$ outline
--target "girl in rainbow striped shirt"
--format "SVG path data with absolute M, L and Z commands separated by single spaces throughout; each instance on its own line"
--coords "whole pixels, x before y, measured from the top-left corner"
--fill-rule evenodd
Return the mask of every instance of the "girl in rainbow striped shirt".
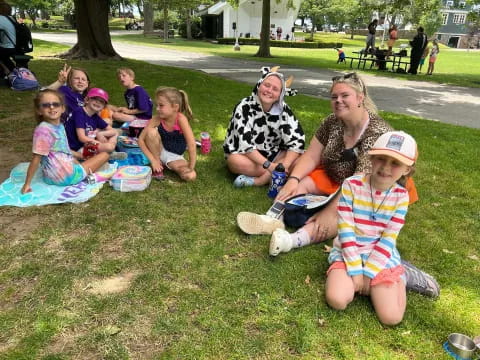
M 370 151 L 372 171 L 369 175 L 354 175 L 344 181 L 338 206 L 338 235 L 328 259 L 330 264 L 327 274 L 326 287 L 326 301 L 333 309 L 342 310 L 354 299 L 355 293 L 370 296 L 372 303 L 380 322 L 386 325 L 395 325 L 402 321 L 406 306 L 406 280 L 399 252 L 396 247 L 396 239 L 404 224 L 409 202 L 408 191 L 401 185 L 413 172 L 413 167 L 417 157 L 417 146 L 415 140 L 409 135 L 400 131 L 392 131 L 384 134 L 379 137 Z

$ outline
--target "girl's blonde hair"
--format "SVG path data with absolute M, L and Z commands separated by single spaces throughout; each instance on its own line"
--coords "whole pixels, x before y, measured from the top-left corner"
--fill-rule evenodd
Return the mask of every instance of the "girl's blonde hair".
M 87 71 L 81 68 L 71 68 L 71 69 L 67 76 L 67 85 L 71 88 L 72 88 L 73 76 L 75 75 L 73 75 L 75 71 L 79 71 L 85 74 L 86 77 L 88 82 L 88 86 L 87 87 L 84 91 L 82 95 L 86 95 L 90 89 L 90 86 L 91 82 L 88 74 Z
M 186 92 L 172 87 L 158 87 L 155 93 L 155 98 L 162 96 L 168 100 L 170 104 L 178 104 L 180 112 L 182 112 L 186 116 L 189 121 L 193 121 L 193 114 L 189 104 L 188 96 Z
M 377 114 L 378 110 L 372 99 L 370 97 L 366 86 L 363 80 L 359 77 L 357 73 L 354 72 L 339 76 L 332 77 L 332 85 L 330 90 L 330 94 L 332 91 L 334 86 L 339 83 L 343 83 L 347 85 L 353 89 L 357 94 L 363 94 L 364 98 L 363 105 L 369 112 L 373 114 Z
M 117 77 L 123 72 L 127 74 L 133 78 L 131 79 L 135 79 L 135 74 L 133 70 L 129 68 L 119 68 L 116 73 L 117 75 Z
M 38 110 L 42 101 L 42 98 L 47 94 L 51 94 L 57 97 L 62 106 L 65 106 L 65 103 L 63 95 L 59 92 L 55 90 L 47 89 L 38 92 L 33 101 L 34 107 L 34 111 L 35 121 L 36 119 L 37 123 L 41 123 L 44 120 L 42 115 L 38 113 L 37 109 Z

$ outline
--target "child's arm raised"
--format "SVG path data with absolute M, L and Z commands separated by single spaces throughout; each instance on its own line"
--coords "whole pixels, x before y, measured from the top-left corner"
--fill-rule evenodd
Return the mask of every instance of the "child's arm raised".
M 33 154 L 32 159 L 30 163 L 28 168 L 25 182 L 23 186 L 22 185 L 21 193 L 24 194 L 32 191 L 31 186 L 30 188 L 31 181 L 40 164 L 41 158 L 42 156 L 38 154 Z
M 182 114 L 179 119 L 179 125 L 182 131 L 187 144 L 187 148 L 189 155 L 189 169 L 194 171 L 196 163 L 196 144 L 194 135 L 190 125 L 187 118 Z
M 72 68 L 65 63 L 63 68 L 59 71 L 57 80 L 48 86 L 47 88 L 53 90 L 58 90 L 67 80 L 68 75 Z

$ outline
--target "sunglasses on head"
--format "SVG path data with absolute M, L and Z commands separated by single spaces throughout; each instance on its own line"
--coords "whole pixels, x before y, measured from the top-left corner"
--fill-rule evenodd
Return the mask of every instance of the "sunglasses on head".
M 56 108 L 61 107 L 63 104 L 59 102 L 50 102 L 48 103 L 41 103 L 40 102 L 39 107 L 44 109 L 53 108 L 51 107 Z
M 339 81 L 345 80 L 350 78 L 358 80 L 357 74 L 354 72 L 350 73 L 348 73 L 344 75 L 340 75 L 332 77 L 332 82 Z

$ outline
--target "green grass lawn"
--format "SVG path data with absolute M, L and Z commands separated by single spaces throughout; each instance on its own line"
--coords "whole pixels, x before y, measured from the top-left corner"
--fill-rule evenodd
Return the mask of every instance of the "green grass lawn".
M 400 78 L 414 81 L 415 80 L 429 81 L 463 86 L 480 87 L 480 68 L 479 64 L 480 56 L 480 51 L 460 51 L 442 46 L 435 67 L 435 72 L 431 77 L 420 74 L 414 77 L 408 74 L 403 75 L 384 71 L 370 70 L 364 70 L 372 75 L 376 75 Z M 221 45 L 203 41 L 189 41 L 180 38 L 170 39 L 168 43 L 163 43 L 163 39 L 152 37 L 130 34 L 132 35 L 113 36 L 113 40 L 119 40 L 145 44 L 155 46 L 187 51 L 200 52 L 227 57 L 249 59 L 258 51 L 258 46 L 248 45 L 242 45 L 240 51 L 234 51 L 232 45 Z M 272 63 L 313 68 L 325 68 L 349 71 L 349 63 L 336 64 L 337 58 L 337 52 L 333 49 L 317 49 L 283 48 L 271 47 L 271 53 L 274 59 L 255 58 L 255 60 Z M 352 55 L 351 51 L 357 51 L 364 47 L 365 36 L 356 35 L 352 41 L 349 34 L 329 33 L 315 33 L 315 40 L 330 42 L 340 42 L 344 44 L 343 48 L 347 55 Z M 397 46 L 403 43 L 408 43 L 408 39 L 402 39 L 397 42 Z M 309 37 L 309 34 L 297 33 L 297 36 Z M 424 67 L 423 71 L 424 75 L 428 67 L 428 58 L 427 63 Z M 377 37 L 377 47 L 381 43 Z
M 138 81 L 151 95 L 159 85 L 175 86 L 188 92 L 196 119 L 192 124 L 195 135 L 207 130 L 212 136 L 213 150 L 209 155 L 199 155 L 197 182 L 186 184 L 167 171 L 167 181 L 153 183 L 144 192 L 120 193 L 105 185 L 98 195 L 86 203 L 26 208 L 0 208 L 0 359 L 350 359 L 451 359 L 443 353 L 442 345 L 449 333 L 458 332 L 472 336 L 480 334 L 479 294 L 480 172 L 479 131 L 392 113 L 381 114 L 395 127 L 415 136 L 419 146 L 420 156 L 415 177 L 421 200 L 409 210 L 406 224 L 398 239 L 398 246 L 403 257 L 436 276 L 443 289 L 440 298 L 435 301 L 410 293 L 405 318 L 399 326 L 387 329 L 378 323 L 368 299 L 358 297 L 345 312 L 332 311 L 324 302 L 324 285 L 327 257 L 322 245 L 307 247 L 273 259 L 268 256 L 269 236 L 247 236 L 237 229 L 235 218 L 239 210 L 265 211 L 270 203 L 265 188 L 233 189 L 233 176 L 225 169 L 221 147 L 232 109 L 241 98 L 250 94 L 252 86 L 192 71 L 151 65 L 135 61 L 86 61 L 70 63 L 87 69 L 94 85 L 104 87 L 110 94 L 112 103 L 123 104 L 123 90 L 115 79 L 115 69 L 128 65 L 136 71 Z M 30 110 L 33 94 L 0 88 L 0 136 L 2 140 L 2 162 L 13 153 L 20 155 L 22 161 L 29 161 L 34 120 L 24 112 Z M 323 118 L 330 112 L 328 101 L 300 95 L 288 99 L 310 139 Z M 30 64 L 42 84 L 52 83 L 63 61 L 39 57 L 64 48 L 36 41 L 35 59 Z M 120 276 L 132 280 L 123 292 L 95 293 L 99 281 Z

